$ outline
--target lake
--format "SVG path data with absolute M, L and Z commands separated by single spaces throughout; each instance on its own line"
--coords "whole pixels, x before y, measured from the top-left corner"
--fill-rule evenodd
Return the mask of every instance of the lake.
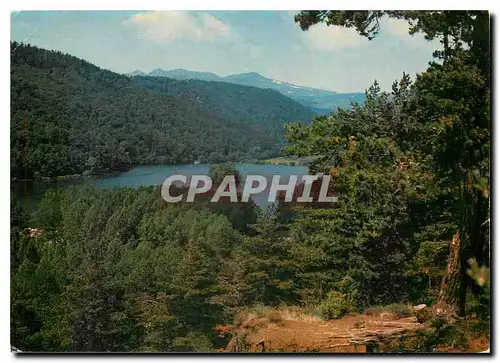
M 188 177 L 195 175 L 208 175 L 210 164 L 189 164 L 187 165 L 169 165 L 143 166 L 132 169 L 126 172 L 99 177 L 84 177 L 72 180 L 66 180 L 49 183 L 33 181 L 34 182 L 20 182 L 12 183 L 12 187 L 20 199 L 23 199 L 27 208 L 33 210 L 45 191 L 52 188 L 65 188 L 72 185 L 87 184 L 92 184 L 103 188 L 126 187 L 136 187 L 154 185 L 161 185 L 168 176 L 175 175 L 184 175 Z M 269 184 L 272 179 L 273 175 L 280 175 L 282 184 L 287 183 L 289 175 L 298 175 L 300 181 L 300 176 L 308 173 L 308 166 L 269 165 L 236 163 L 234 165 L 242 177 L 242 181 L 248 175 L 261 175 L 267 178 Z M 268 204 L 267 199 L 268 195 L 267 190 L 252 197 L 256 204 L 264 209 Z

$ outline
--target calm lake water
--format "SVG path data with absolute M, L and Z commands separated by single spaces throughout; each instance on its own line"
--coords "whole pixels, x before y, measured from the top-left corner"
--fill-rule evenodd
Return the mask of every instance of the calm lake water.
M 25 204 L 28 209 L 34 209 L 46 190 L 53 188 L 65 188 L 72 185 L 87 184 L 92 184 L 103 188 L 126 187 L 134 187 L 154 185 L 161 185 L 168 176 L 175 175 L 186 175 L 188 178 L 193 175 L 208 175 L 210 164 L 190 164 L 188 165 L 166 165 L 138 167 L 126 172 L 100 177 L 83 177 L 78 179 L 59 181 L 51 183 L 33 182 L 25 182 L 12 183 L 12 187 L 15 191 L 19 198 L 23 199 Z M 298 175 L 300 180 L 300 176 L 308 173 L 308 168 L 304 166 L 269 165 L 247 164 L 240 164 L 238 163 L 234 165 L 244 180 L 247 175 L 261 175 L 267 178 L 269 184 L 272 179 L 273 175 L 281 175 L 281 183 L 286 183 L 290 175 Z M 265 208 L 268 204 L 267 199 L 268 193 L 265 191 L 252 197 L 252 198 L 261 208 Z

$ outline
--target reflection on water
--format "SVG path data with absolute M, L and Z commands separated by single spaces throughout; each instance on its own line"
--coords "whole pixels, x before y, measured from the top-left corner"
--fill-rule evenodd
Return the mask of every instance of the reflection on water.
M 191 164 L 187 165 L 163 165 L 138 167 L 126 172 L 99 177 L 85 177 L 69 180 L 61 180 L 49 183 L 33 181 L 23 182 L 12 182 L 11 189 L 23 203 L 27 210 L 33 210 L 41 199 L 45 191 L 52 188 L 65 188 L 73 185 L 90 184 L 105 188 L 122 187 L 135 187 L 153 185 L 161 185 L 168 176 L 175 175 L 184 175 L 188 177 L 196 174 L 203 175 L 208 175 L 210 167 L 208 164 Z M 308 168 L 304 166 L 269 165 L 247 164 L 235 164 L 236 168 L 241 175 L 243 180 L 248 175 L 261 175 L 267 178 L 269 184 L 274 174 L 281 176 L 280 183 L 286 183 L 290 175 L 298 175 L 300 180 L 300 176 L 308 173 Z M 268 189 L 252 197 L 256 204 L 263 208 L 267 206 Z

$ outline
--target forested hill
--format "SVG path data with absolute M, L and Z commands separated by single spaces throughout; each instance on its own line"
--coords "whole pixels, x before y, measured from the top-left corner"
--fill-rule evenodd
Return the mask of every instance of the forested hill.
M 231 160 L 240 161 L 269 157 L 278 153 L 285 123 L 298 120 L 309 122 L 315 112 L 276 92 L 237 85 L 238 93 L 232 88 L 221 89 L 210 86 L 180 89 L 171 88 L 167 91 L 150 83 L 146 89 L 146 80 L 140 82 L 98 67 L 77 57 L 11 41 L 11 176 L 21 178 L 36 175 L 53 176 L 86 172 L 94 173 L 126 169 L 137 164 L 211 162 Z
M 162 77 L 141 77 L 137 76 L 133 78 L 136 83 L 149 89 L 164 94 L 180 96 L 195 103 L 199 106 L 226 119 L 235 120 L 254 125 L 261 125 L 276 131 L 282 131 L 284 123 L 294 119 L 311 120 L 316 114 L 308 108 L 274 90 L 219 82 L 214 82 L 199 80 L 178 80 Z
M 341 93 L 320 89 L 295 85 L 282 81 L 266 77 L 258 73 L 254 72 L 235 74 L 223 77 L 211 72 L 199 72 L 182 69 L 164 70 L 158 68 L 148 73 L 138 70 L 128 74 L 128 76 L 140 76 L 163 77 L 179 80 L 199 80 L 221 82 L 261 88 L 275 90 L 288 97 L 312 109 L 321 114 L 327 114 L 337 110 L 337 108 L 349 108 L 352 103 L 362 104 L 365 99 L 365 93 Z

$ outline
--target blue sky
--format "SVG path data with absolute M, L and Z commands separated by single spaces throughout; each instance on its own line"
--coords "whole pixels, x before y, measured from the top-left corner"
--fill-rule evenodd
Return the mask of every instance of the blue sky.
M 403 21 L 385 18 L 381 24 L 381 32 L 375 40 L 370 41 L 357 35 L 354 30 L 317 24 L 305 33 L 293 21 L 294 11 L 208 11 L 204 12 L 154 11 L 39 11 L 35 12 L 15 12 L 11 14 L 11 40 L 21 41 L 44 48 L 63 51 L 84 59 L 101 67 L 121 73 L 130 72 L 139 69 L 147 72 L 157 68 L 169 69 L 182 68 L 192 70 L 213 72 L 222 76 L 246 72 L 258 72 L 268 77 L 300 85 L 346 92 L 364 91 L 376 78 L 384 89 L 388 89 L 394 80 L 400 77 L 403 71 L 412 75 L 425 69 L 439 43 L 426 41 L 421 34 L 411 36 L 407 34 L 408 25 Z

